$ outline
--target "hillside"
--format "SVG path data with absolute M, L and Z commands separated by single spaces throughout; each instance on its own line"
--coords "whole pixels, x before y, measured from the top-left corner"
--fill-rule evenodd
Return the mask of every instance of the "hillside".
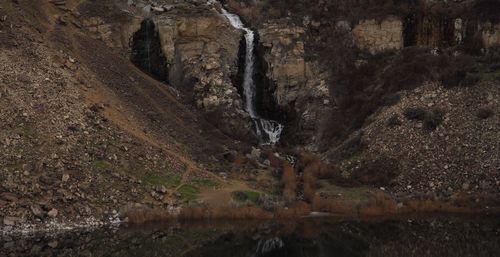
M 58 1 L 2 0 L 0 6 L 0 219 L 3 231 L 15 231 L 17 227 L 38 228 L 48 224 L 74 224 L 93 225 L 119 219 L 134 222 L 174 218 L 281 218 L 303 216 L 315 212 L 327 212 L 348 217 L 406 214 L 421 212 L 498 213 L 500 188 L 500 25 L 492 10 L 500 10 L 496 1 L 466 1 L 450 4 L 439 1 L 417 1 L 413 4 L 403 4 L 398 1 L 368 1 L 366 6 L 354 1 L 314 1 L 315 7 L 305 8 L 305 1 L 286 1 L 287 6 L 271 1 L 224 1 L 225 5 L 203 1 L 170 1 L 72 0 Z M 273 146 L 261 133 L 270 131 L 266 124 L 285 126 L 279 142 Z M 243 31 L 255 33 L 255 46 L 250 53 Z M 242 28 L 237 28 L 225 8 L 243 18 Z M 254 99 L 256 115 L 249 114 L 247 99 Z M 248 98 L 248 76 L 253 82 L 252 98 Z M 248 75 L 249 59 L 253 68 Z

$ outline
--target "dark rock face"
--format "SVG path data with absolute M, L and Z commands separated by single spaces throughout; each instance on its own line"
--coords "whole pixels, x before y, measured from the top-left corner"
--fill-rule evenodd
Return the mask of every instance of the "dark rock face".
M 245 65 L 246 45 L 246 41 L 244 36 L 242 35 L 239 43 L 238 56 L 238 69 L 237 73 L 233 74 L 231 77 L 232 84 L 236 87 L 239 95 L 243 97 L 243 89 L 244 75 Z
M 405 18 L 403 23 L 404 31 L 403 33 L 404 37 L 404 47 L 410 46 L 421 45 L 441 47 L 449 47 L 455 45 L 455 20 L 446 16 L 437 16 L 425 15 L 421 13 L 412 13 Z
M 255 47 L 254 51 L 256 55 L 254 74 L 254 80 L 256 84 L 256 105 L 257 111 L 262 117 L 282 122 L 286 122 L 286 116 L 283 110 L 277 104 L 274 95 L 276 88 L 276 83 L 274 82 L 268 77 L 266 75 L 269 68 L 264 56 L 267 50 L 259 44 L 259 38 L 257 34 L 256 40 Z
M 146 19 L 141 24 L 140 30 L 134 34 L 131 48 L 132 48 L 131 61 L 145 72 L 151 75 L 161 81 L 168 81 L 168 76 L 167 61 L 161 49 L 161 44 L 158 32 L 155 28 L 155 24 L 152 20 Z

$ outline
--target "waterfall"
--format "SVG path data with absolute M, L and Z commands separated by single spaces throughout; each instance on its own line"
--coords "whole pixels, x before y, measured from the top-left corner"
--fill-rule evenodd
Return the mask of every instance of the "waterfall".
M 255 35 L 254 31 L 246 27 L 238 16 L 229 12 L 222 7 L 221 9 L 222 13 L 229 21 L 232 26 L 237 29 L 245 31 L 244 38 L 245 36 L 246 45 L 245 66 L 243 80 L 243 92 L 245 100 L 245 104 L 244 108 L 248 112 L 254 123 L 256 128 L 256 132 L 258 136 L 264 144 L 274 144 L 278 142 L 282 133 L 284 126 L 278 122 L 273 120 L 268 120 L 260 117 L 255 108 L 256 85 L 253 77 L 254 73 L 255 59 L 254 49 Z M 214 0 L 209 0 L 207 4 L 213 4 L 217 2 Z

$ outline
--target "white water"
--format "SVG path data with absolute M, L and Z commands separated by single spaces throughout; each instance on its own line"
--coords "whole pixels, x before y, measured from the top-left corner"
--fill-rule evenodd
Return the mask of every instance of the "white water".
M 256 86 L 253 78 L 255 61 L 254 48 L 255 32 L 245 26 L 237 15 L 230 13 L 225 9 L 221 8 L 222 13 L 229 21 L 232 26 L 237 29 L 243 30 L 245 33 L 246 48 L 245 65 L 243 87 L 243 91 L 245 99 L 245 109 L 249 114 L 254 122 L 256 128 L 256 132 L 260 139 L 266 144 L 274 144 L 278 142 L 284 127 L 283 125 L 273 120 L 268 120 L 261 117 L 257 114 L 254 103 L 255 103 Z M 212 4 L 216 2 L 215 0 L 209 0 L 207 4 Z

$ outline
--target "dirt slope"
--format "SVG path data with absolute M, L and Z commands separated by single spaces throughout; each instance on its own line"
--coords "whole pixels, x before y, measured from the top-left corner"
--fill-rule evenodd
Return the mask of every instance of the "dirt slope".
M 178 185 L 177 177 L 182 175 L 186 183 L 192 179 L 205 178 L 217 179 L 207 171 L 218 169 L 216 157 L 234 143 L 207 122 L 176 99 L 175 92 L 166 85 L 149 78 L 119 54 L 113 52 L 100 41 L 88 37 L 85 32 L 76 25 L 72 10 L 85 1 L 66 1 L 66 6 L 57 6 L 49 1 L 22 1 L 1 1 L 0 6 L 0 121 L 0 180 L 0 215 L 6 226 L 13 223 L 42 221 L 50 217 L 72 217 L 99 216 L 133 202 L 159 204 L 183 201 L 183 194 L 167 199 L 165 190 L 161 185 L 167 184 Z

